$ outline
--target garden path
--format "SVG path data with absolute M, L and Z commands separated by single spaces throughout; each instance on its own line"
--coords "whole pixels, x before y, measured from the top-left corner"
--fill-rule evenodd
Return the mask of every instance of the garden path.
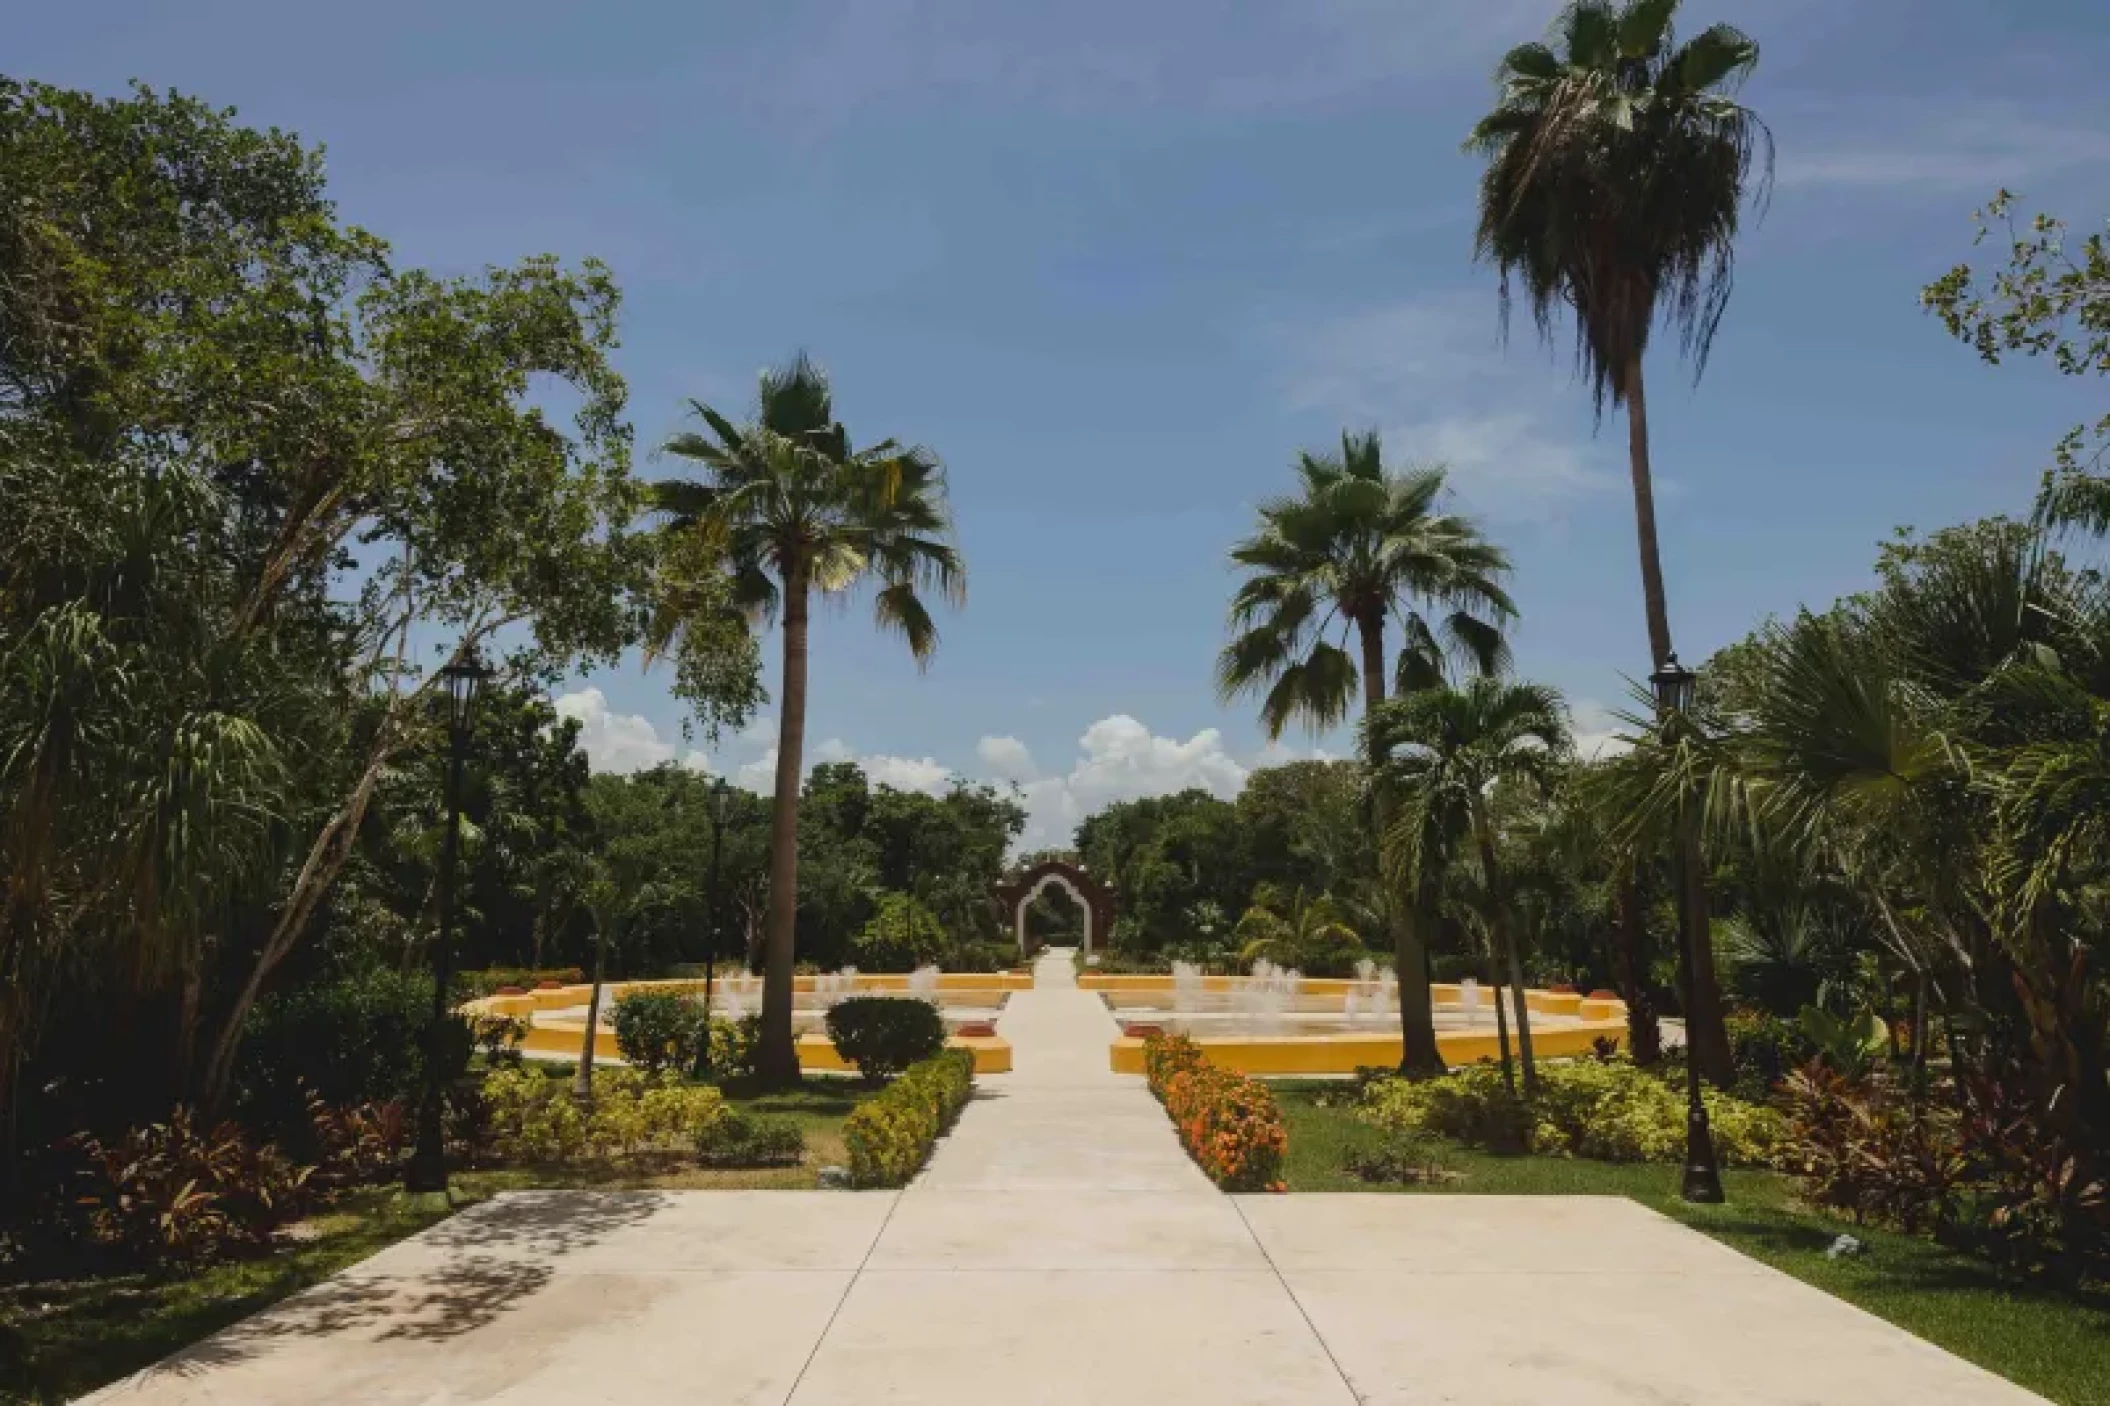
M 1035 990 L 1013 994 L 1000 1027 L 1014 1045 L 1015 1073 L 987 1078 L 923 1175 L 903 1192 L 521 1193 L 475 1208 L 90 1399 L 133 1406 L 248 1406 L 252 1403 L 555 1406 L 749 1403 L 788 1406 L 1149 1401 L 1178 1406 L 1471 1402 L 1502 1406 L 1625 1406 L 1629 1403 L 2016 1406 L 2038 1398 L 1625 1199 L 1370 1195 L 1220 1196 L 1192 1166 L 1142 1084 L 1106 1070 L 1113 1021 L 1058 951 L 1041 960 Z

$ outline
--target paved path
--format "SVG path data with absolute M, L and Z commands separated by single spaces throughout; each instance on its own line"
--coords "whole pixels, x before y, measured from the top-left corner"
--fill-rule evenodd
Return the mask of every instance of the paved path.
M 922 1177 L 903 1193 L 529 1193 L 482 1205 L 113 1389 L 103 1400 L 161 1406 L 247 1403 L 559 1406 L 749 1403 L 798 1406 L 1149 1402 L 1178 1406 L 1473 1402 L 1512 1406 L 1696 1403 L 1998 1406 L 2038 1399 L 1624 1199 L 1374 1195 L 1223 1197 L 1193 1168 L 1141 1083 L 1106 1072 L 1112 1021 L 1097 998 L 1074 989 L 1066 954 L 1054 954 L 1007 1007 L 1000 1027 L 1015 1046 L 1015 1073 L 988 1078 Z

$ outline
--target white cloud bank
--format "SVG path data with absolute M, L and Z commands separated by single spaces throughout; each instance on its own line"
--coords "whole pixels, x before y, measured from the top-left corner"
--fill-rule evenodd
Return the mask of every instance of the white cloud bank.
M 1018 787 L 1029 821 L 1018 843 L 1021 850 L 1067 847 L 1080 820 L 1109 804 L 1199 788 L 1226 800 L 1236 797 L 1253 769 L 1301 759 L 1327 759 L 1326 751 L 1272 744 L 1247 759 L 1233 754 L 1219 729 L 1206 728 L 1185 739 L 1158 735 L 1131 715 L 1115 714 L 1096 720 L 1079 736 L 1077 753 L 1066 765 L 1045 771 L 1022 740 L 1009 735 L 987 735 L 977 742 L 973 772 L 959 773 L 933 758 L 859 752 L 842 738 L 827 738 L 807 749 L 807 767 L 833 761 L 856 761 L 875 784 L 939 796 L 958 779 Z M 554 703 L 560 715 L 581 720 L 581 743 L 595 771 L 632 772 L 677 759 L 678 748 L 642 716 L 613 712 L 601 690 L 589 687 L 559 696 Z M 736 784 L 763 796 L 772 792 L 778 755 L 773 727 L 763 722 L 730 739 L 727 755 L 708 759 L 692 751 L 678 757 L 682 763 L 713 774 L 721 769 Z

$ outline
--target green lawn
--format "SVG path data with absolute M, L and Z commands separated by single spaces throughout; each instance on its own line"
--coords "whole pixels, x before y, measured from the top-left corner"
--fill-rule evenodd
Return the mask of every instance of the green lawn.
M 2110 1399 L 2110 1294 L 2077 1295 L 2015 1282 L 1977 1259 L 1922 1239 L 1844 1223 L 1800 1206 L 1786 1177 L 1764 1172 L 1725 1172 L 1726 1205 L 1697 1207 L 1680 1200 L 1676 1166 L 1616 1164 L 1547 1157 L 1500 1157 L 1453 1146 L 1447 1162 L 1461 1176 L 1437 1187 L 1371 1186 L 1341 1170 L 1348 1149 L 1373 1135 L 1354 1116 L 1352 1087 L 1336 1081 L 1275 1085 L 1290 1135 L 1286 1179 L 1291 1191 L 1358 1191 L 1407 1194 L 1620 1195 L 1629 1197 L 2051 1399 L 2069 1406 L 2099 1406 Z M 1822 1253 L 1843 1230 L 1868 1247 L 1860 1257 L 1828 1261 Z
M 454 1177 L 451 1205 L 435 1197 L 409 1198 L 390 1188 L 360 1193 L 298 1227 L 298 1236 L 266 1258 L 223 1264 L 197 1273 L 112 1275 L 0 1285 L 0 1402 L 13 1406 L 64 1402 L 145 1365 L 343 1269 L 463 1208 L 503 1191 L 557 1187 L 645 1189 L 811 1188 L 820 1166 L 843 1163 L 842 1122 L 868 1091 L 852 1079 L 812 1079 L 799 1091 L 762 1095 L 729 1087 L 727 1101 L 747 1111 L 795 1120 L 806 1134 L 807 1158 L 799 1168 L 707 1171 L 684 1158 L 624 1165 L 466 1171 Z

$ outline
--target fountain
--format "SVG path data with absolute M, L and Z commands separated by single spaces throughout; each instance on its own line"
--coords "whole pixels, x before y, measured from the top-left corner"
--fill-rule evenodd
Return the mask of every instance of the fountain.
M 1202 1010 L 1205 1002 L 1205 982 L 1201 967 L 1193 962 L 1173 961 L 1172 966 L 1172 982 L 1173 1010 L 1184 1015 Z
M 1299 995 L 1302 977 L 1296 969 L 1284 969 L 1262 958 L 1254 964 L 1249 979 L 1242 984 L 1236 995 L 1237 1009 L 1253 1018 L 1258 1028 L 1270 1034 L 1282 1032 L 1284 1013 L 1294 1006 Z
M 938 1000 L 940 970 L 937 966 L 926 964 L 909 973 L 906 984 L 910 996 L 936 1004 Z

